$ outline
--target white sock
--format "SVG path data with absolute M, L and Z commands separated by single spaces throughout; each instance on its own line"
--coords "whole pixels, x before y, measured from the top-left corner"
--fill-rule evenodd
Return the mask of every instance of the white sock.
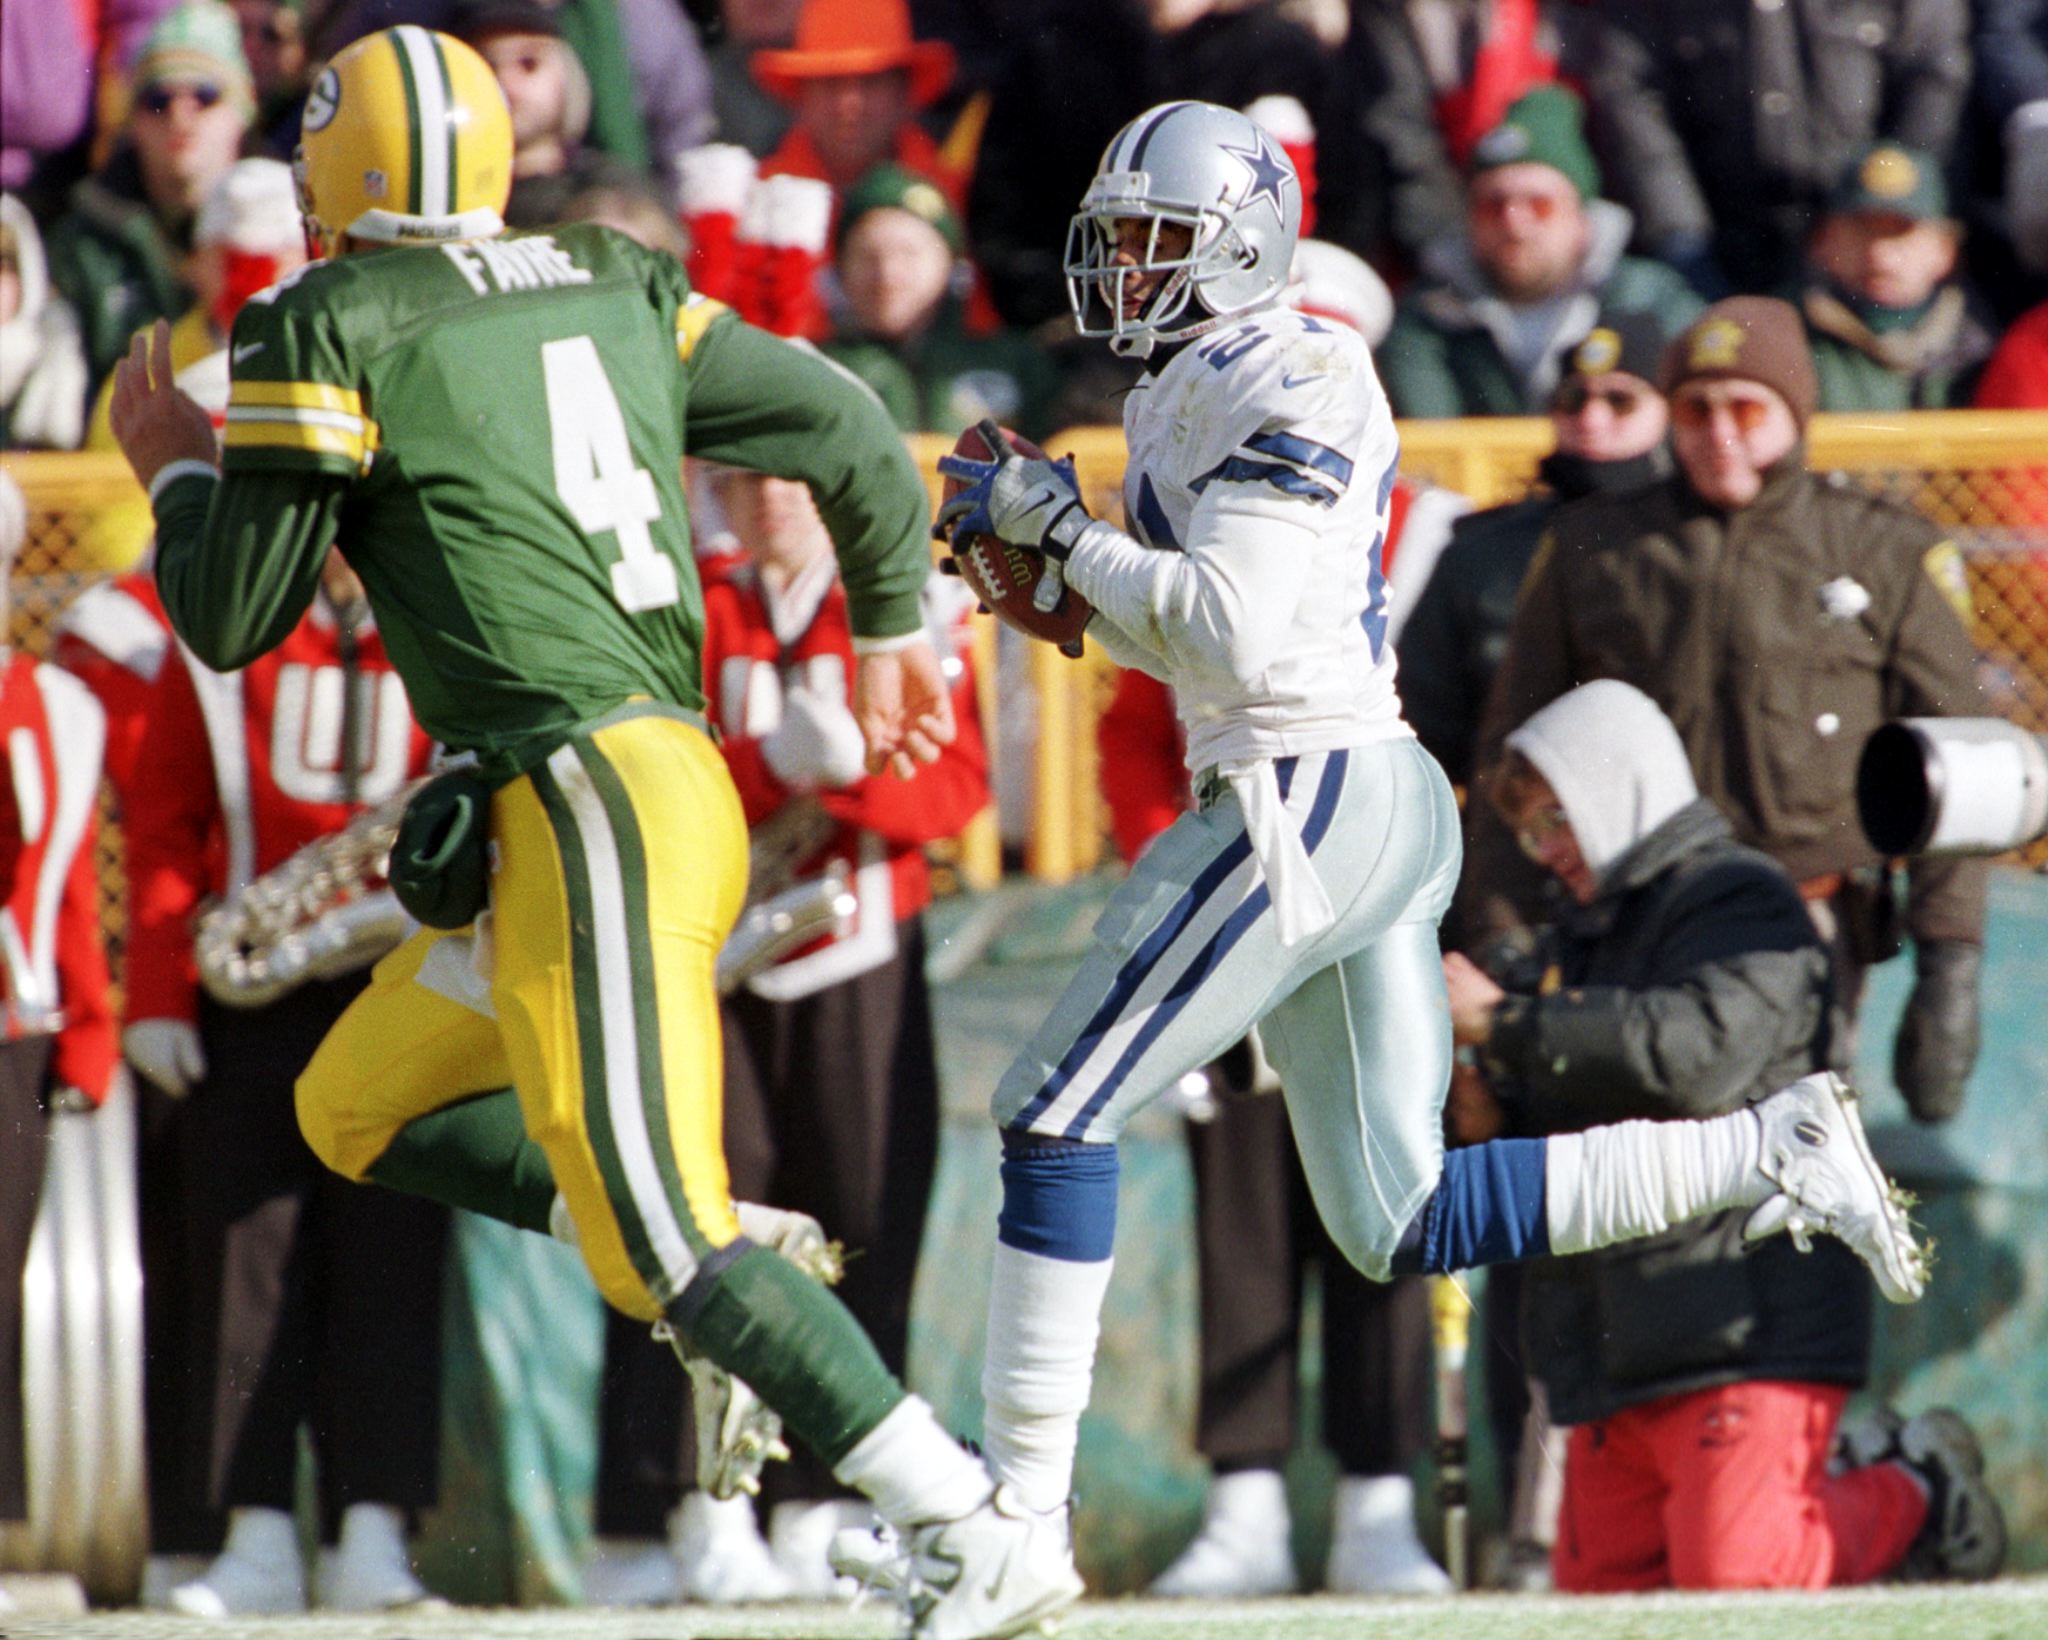
M 1752 1110 L 1704 1120 L 1632 1121 L 1549 1137 L 1546 1143 L 1546 1211 L 1551 1253 L 1577 1253 L 1661 1232 L 1676 1224 L 1733 1207 L 1758 1205 L 1776 1189 L 1760 1172 L 1761 1123 Z
M 1089 1400 L 1102 1305 L 1115 1261 L 1079 1262 L 1032 1254 L 998 1242 L 995 1252 L 983 1379 L 985 1452 L 994 1478 L 1014 1489 L 1028 1508 L 1045 1513 L 1064 1508 L 1070 1496 L 1080 1417 Z
M 898 1527 L 962 1518 L 980 1506 L 994 1490 L 985 1467 L 942 1427 L 926 1401 L 909 1394 L 834 1468 L 835 1479 L 868 1495 L 881 1517 Z

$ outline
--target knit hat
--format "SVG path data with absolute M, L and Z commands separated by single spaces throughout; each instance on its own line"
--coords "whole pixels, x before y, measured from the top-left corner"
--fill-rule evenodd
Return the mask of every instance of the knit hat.
M 245 116 L 253 117 L 255 104 L 252 74 L 241 43 L 240 27 L 234 12 L 216 0 L 189 0 L 162 15 L 148 33 L 136 57 L 130 82 L 138 93 L 154 85 L 216 82 Z
M 528 35 L 562 38 L 562 27 L 555 7 L 540 0 L 461 0 L 449 25 L 449 33 L 473 46 L 494 35 L 505 34 Z
M 1818 404 L 1818 380 L 1805 328 L 1796 310 L 1785 301 L 1763 296 L 1735 296 L 1713 304 L 1678 337 L 1665 352 L 1658 385 L 1668 398 L 1691 381 L 1721 379 L 1751 380 L 1773 389 L 1787 404 L 1802 430 Z
M 1649 383 L 1657 382 L 1660 361 L 1670 337 L 1666 327 L 1652 314 L 1639 310 L 1600 314 L 1592 331 L 1565 356 L 1565 377 L 1591 377 L 1623 372 Z
M 846 194 L 841 211 L 834 248 L 841 251 L 855 223 L 865 215 L 884 207 L 902 210 L 923 221 L 939 233 L 956 257 L 964 253 L 964 230 L 943 191 L 930 180 L 893 163 L 884 163 L 871 168 Z
M 1584 133 L 1580 100 L 1563 86 L 1548 84 L 1534 87 L 1510 105 L 1500 124 L 1480 138 L 1472 150 L 1471 171 L 1474 176 L 1505 165 L 1528 163 L 1547 165 L 1563 174 L 1575 187 L 1583 201 L 1600 196 L 1601 176 Z
M 1949 219 L 1948 189 L 1938 162 L 1928 152 L 1893 142 L 1880 142 L 1867 149 L 1843 174 L 1828 202 L 1828 214 L 1882 213 L 1924 221 Z
M 278 160 L 258 157 L 239 160 L 213 184 L 200 208 L 193 231 L 194 244 L 224 244 L 244 251 L 265 252 L 303 244 L 304 227 L 289 166 Z

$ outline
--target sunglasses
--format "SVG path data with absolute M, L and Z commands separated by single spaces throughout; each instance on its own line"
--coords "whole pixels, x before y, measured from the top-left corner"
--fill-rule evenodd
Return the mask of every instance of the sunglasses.
M 1562 202 L 1557 196 L 1541 194 L 1486 193 L 1474 195 L 1470 202 L 1472 211 L 1481 218 L 1491 221 L 1503 220 L 1516 211 L 1524 212 L 1537 222 L 1547 222 L 1556 216 L 1562 207 Z
M 1514 833 L 1517 845 L 1526 857 L 1539 864 L 1544 862 L 1544 852 L 1551 839 L 1569 824 L 1568 818 L 1561 807 L 1553 805 L 1537 811 Z
M 136 108 L 151 115 L 160 117 L 168 113 L 181 97 L 188 97 L 202 110 L 210 109 L 222 102 L 226 94 L 223 87 L 210 81 L 195 84 L 153 85 L 144 89 L 136 99 Z
M 1740 433 L 1747 434 L 1757 431 L 1770 414 L 1768 401 L 1751 397 L 1716 399 L 1698 395 L 1680 395 L 1672 404 L 1673 418 L 1677 425 L 1694 431 L 1710 428 L 1719 414 L 1725 413 Z
M 1559 386 L 1554 398 L 1552 408 L 1562 415 L 1578 415 L 1591 403 L 1603 404 L 1616 418 L 1626 417 L 1634 413 L 1644 400 L 1644 392 L 1626 387 L 1610 387 L 1596 390 L 1590 388 L 1582 379 L 1570 379 Z

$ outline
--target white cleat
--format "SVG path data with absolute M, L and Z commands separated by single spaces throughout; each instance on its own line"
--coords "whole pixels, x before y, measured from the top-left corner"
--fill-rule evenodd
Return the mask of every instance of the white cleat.
M 1810 1250 L 1812 1233 L 1831 1233 L 1867 1264 L 1883 1296 L 1893 1303 L 1914 1302 L 1925 1293 L 1931 1254 L 1917 1239 L 1907 1214 L 1913 1199 L 1889 1181 L 1872 1153 L 1858 1113 L 1856 1092 L 1833 1072 L 1818 1072 L 1791 1084 L 1753 1107 L 1762 1127 L 1759 1169 L 1777 1191 L 1751 1213 L 1743 1234 L 1752 1241 L 1785 1230 L 1803 1252 Z
M 869 1533 L 842 1532 L 832 1545 L 833 1569 L 870 1589 L 892 1594 L 907 1615 L 911 1640 L 1004 1640 L 1039 1629 L 1080 1598 L 1084 1587 L 1073 1565 L 1064 1510 L 1042 1515 L 1025 1508 L 1006 1487 L 1001 1487 L 974 1512 L 953 1521 L 926 1524 L 901 1537 L 885 1528 Z
M 683 1599 L 715 1605 L 749 1604 L 790 1600 L 796 1592 L 790 1579 L 775 1560 L 760 1533 L 751 1498 L 718 1499 L 698 1490 L 687 1495 L 671 1520 L 671 1544 Z
M 320 1607 L 333 1611 L 368 1612 L 434 1608 L 446 1604 L 433 1596 L 414 1573 L 406 1540 L 404 1513 L 394 1506 L 359 1502 L 344 1510 L 338 1546 L 331 1556 L 322 1555 L 318 1589 Z
M 1147 1592 L 1161 1598 L 1228 1599 L 1264 1598 L 1296 1593 L 1300 1582 L 1290 1549 L 1290 1524 L 1282 1476 L 1273 1470 L 1252 1470 L 1214 1477 L 1205 1504 L 1201 1531 L 1153 1582 Z
M 264 1508 L 232 1511 L 226 1545 L 200 1576 L 171 1590 L 166 1603 L 171 1610 L 190 1616 L 216 1619 L 294 1614 L 306 1611 L 307 1591 L 295 1520 L 285 1511 Z
M 1340 1478 L 1334 1497 L 1332 1542 L 1324 1580 L 1325 1590 L 1341 1594 L 1435 1596 L 1453 1593 L 1450 1575 L 1430 1555 L 1416 1532 L 1413 1485 L 1405 1475 Z

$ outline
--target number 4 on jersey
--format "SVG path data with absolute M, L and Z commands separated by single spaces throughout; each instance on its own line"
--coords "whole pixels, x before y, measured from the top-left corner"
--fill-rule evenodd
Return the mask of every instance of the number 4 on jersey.
M 661 516 L 660 500 L 651 474 L 635 464 L 620 408 L 592 338 L 582 335 L 545 343 L 541 350 L 557 492 L 584 535 L 613 531 L 622 558 L 609 569 L 616 601 L 628 612 L 642 612 L 673 605 L 681 596 L 675 562 L 657 548 L 649 526 Z

